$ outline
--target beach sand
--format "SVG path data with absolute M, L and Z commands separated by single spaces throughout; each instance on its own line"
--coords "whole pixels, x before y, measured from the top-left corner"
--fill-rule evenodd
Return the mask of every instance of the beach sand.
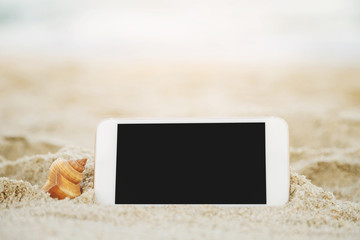
M 360 235 L 360 68 L 332 66 L 244 66 L 218 64 L 133 62 L 129 63 L 13 57 L 0 60 L 0 239 L 105 239 L 112 238 L 135 239 L 255 239 L 358 239 Z M 125 206 L 106 206 L 94 202 L 93 180 L 95 131 L 98 123 L 106 117 L 127 118 L 219 117 L 268 116 L 280 116 L 289 123 L 291 180 L 290 199 L 284 207 L 246 207 L 184 206 L 143 207 Z M 79 198 L 60 200 L 52 199 L 41 190 L 52 162 L 59 157 L 67 159 L 88 158 L 82 185 L 83 193 Z

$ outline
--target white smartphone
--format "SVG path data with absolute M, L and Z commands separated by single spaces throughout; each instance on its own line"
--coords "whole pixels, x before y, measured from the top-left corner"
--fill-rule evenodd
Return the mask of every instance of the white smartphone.
M 279 206 L 285 204 L 289 197 L 289 146 L 288 127 L 285 121 L 276 117 L 259 118 L 213 119 L 173 119 L 169 120 L 109 119 L 102 121 L 97 128 L 94 187 L 97 202 L 108 204 L 165 205 L 172 204 L 205 204 L 231 206 L 253 206 L 264 205 Z

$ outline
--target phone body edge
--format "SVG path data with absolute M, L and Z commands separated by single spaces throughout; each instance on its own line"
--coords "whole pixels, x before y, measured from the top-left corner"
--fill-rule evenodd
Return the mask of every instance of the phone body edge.
M 118 124 L 132 123 L 130 124 L 143 123 L 211 123 L 252 122 L 263 122 L 265 123 L 266 179 L 266 204 L 204 204 L 209 205 L 228 207 L 233 206 L 282 206 L 288 201 L 289 195 L 289 143 L 288 126 L 285 120 L 277 117 L 256 117 L 252 118 L 208 118 L 204 119 L 200 118 L 162 119 L 105 119 L 99 123 L 96 134 L 95 159 L 94 185 L 95 191 L 95 201 L 106 204 L 115 204 L 116 178 L 117 128 Z M 128 204 L 134 206 L 163 206 L 168 204 Z M 99 162 L 101 159 L 110 159 L 105 161 Z M 198 205 L 196 204 L 186 204 L 189 205 Z

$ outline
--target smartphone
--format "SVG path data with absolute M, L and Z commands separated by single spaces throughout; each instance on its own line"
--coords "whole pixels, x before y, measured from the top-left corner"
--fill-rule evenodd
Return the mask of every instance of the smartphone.
M 287 124 L 283 119 L 275 117 L 265 117 L 263 118 L 202 119 L 108 119 L 101 122 L 97 128 L 94 184 L 96 201 L 105 204 L 130 204 L 134 205 L 203 204 L 231 206 L 255 206 L 264 205 L 277 206 L 284 205 L 289 199 L 289 141 Z

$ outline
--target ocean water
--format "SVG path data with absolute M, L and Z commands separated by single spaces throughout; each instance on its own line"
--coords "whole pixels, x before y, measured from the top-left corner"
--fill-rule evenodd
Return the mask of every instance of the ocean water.
M 316 0 L 294 1 L 277 0 L 271 1 L 248 1 L 184 0 L 164 1 L 160 0 L 148 1 L 141 0 L 125 1 L 106 0 L 102 1 L 36 0 L 32 1 L 22 0 L 0 0 L 0 54 L 46 54 L 54 56 L 107 57 L 125 60 L 174 60 L 185 61 L 279 63 L 296 62 L 317 62 L 358 65 L 360 61 L 360 0 Z

